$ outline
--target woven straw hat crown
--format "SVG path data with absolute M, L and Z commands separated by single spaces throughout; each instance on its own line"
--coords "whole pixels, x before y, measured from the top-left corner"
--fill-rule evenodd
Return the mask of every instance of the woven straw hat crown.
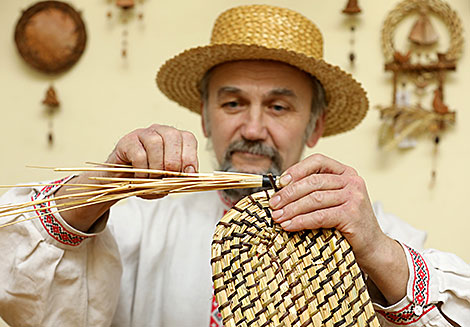
M 288 9 L 276 7 L 259 5 L 261 6 L 246 6 L 233 8 L 224 12 L 217 18 L 212 31 L 211 44 L 241 44 L 262 46 L 273 49 L 283 49 L 303 54 L 320 60 L 323 56 L 323 41 L 321 33 L 317 27 L 312 22 L 302 15 L 294 11 Z
M 169 60 L 161 67 L 157 75 L 157 85 L 167 97 L 192 111 L 201 113 L 201 97 L 199 85 L 207 71 L 216 66 L 230 61 L 251 60 L 270 60 L 286 63 L 316 77 L 324 88 L 328 104 L 323 136 L 337 134 L 354 128 L 364 117 L 368 108 L 368 102 L 365 92 L 359 83 L 339 68 L 323 61 L 323 39 L 321 33 L 315 24 L 301 14 L 289 9 L 265 5 L 250 5 L 236 7 L 223 12 L 216 20 L 209 45 L 190 49 L 183 52 Z

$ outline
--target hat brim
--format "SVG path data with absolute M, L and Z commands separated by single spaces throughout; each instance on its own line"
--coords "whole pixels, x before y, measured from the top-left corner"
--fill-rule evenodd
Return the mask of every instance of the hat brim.
M 201 110 L 201 98 L 198 84 L 209 69 L 219 64 L 232 61 L 247 60 L 270 60 L 283 62 L 298 68 L 316 77 L 324 87 L 328 103 L 326 114 L 325 128 L 323 136 L 333 135 L 350 130 L 360 123 L 365 116 L 368 109 L 368 100 L 365 92 L 361 85 L 349 74 L 337 67 L 329 64 L 322 60 L 318 60 L 300 53 L 281 49 L 273 49 L 255 45 L 223 44 L 215 44 L 187 50 L 167 61 L 160 69 L 156 79 L 158 87 L 168 98 L 189 109 L 200 114 Z

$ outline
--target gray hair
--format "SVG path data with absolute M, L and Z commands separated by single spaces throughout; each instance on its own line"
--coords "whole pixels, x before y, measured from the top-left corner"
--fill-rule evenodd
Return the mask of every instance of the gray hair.
M 306 141 L 313 131 L 315 130 L 317 119 L 324 113 L 327 106 L 325 90 L 319 80 L 314 76 L 310 74 L 306 73 L 310 78 L 312 83 L 313 99 L 312 97 L 310 117 L 307 127 L 305 131 L 304 140 Z M 203 107 L 202 117 L 208 133 L 210 135 L 211 132 L 210 129 L 207 105 L 209 94 L 209 83 L 213 73 L 214 67 L 213 67 L 207 71 L 201 80 L 199 84 L 199 89 L 204 108 Z

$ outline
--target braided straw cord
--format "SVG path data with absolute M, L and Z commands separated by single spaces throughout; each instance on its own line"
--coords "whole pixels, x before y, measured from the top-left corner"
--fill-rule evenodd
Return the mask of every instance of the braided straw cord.
M 217 226 L 212 243 L 212 265 L 214 290 L 225 327 L 244 326 L 283 326 L 287 327 L 328 326 L 342 327 L 351 326 L 380 326 L 376 316 L 360 270 L 355 260 L 351 247 L 340 233 L 334 230 L 312 230 L 294 233 L 285 232 L 272 221 L 268 202 L 271 192 L 265 191 L 254 194 L 243 199 L 223 217 Z

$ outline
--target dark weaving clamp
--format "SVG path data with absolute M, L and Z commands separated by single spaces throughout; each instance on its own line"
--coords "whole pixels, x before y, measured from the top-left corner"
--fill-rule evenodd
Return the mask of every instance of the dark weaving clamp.
M 276 192 L 280 189 L 276 186 L 276 177 L 269 173 L 270 174 L 263 175 L 262 183 L 262 187 L 270 187 L 274 189 Z

